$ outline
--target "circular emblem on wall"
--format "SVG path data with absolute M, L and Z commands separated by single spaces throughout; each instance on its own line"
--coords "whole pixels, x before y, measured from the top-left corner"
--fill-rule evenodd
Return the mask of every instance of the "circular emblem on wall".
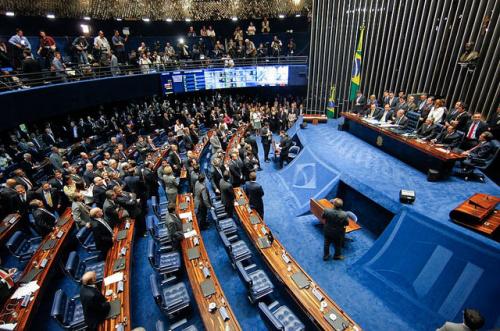
M 377 147 L 378 146 L 382 146 L 383 144 L 383 138 L 382 136 L 378 136 L 376 140 Z

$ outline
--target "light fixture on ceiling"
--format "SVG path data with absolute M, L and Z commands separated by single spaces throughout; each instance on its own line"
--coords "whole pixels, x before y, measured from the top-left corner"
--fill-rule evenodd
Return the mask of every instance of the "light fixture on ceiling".
M 185 21 L 187 22 L 191 22 L 191 18 L 186 18 Z
M 122 21 L 122 18 L 116 18 L 116 21 Z
M 238 18 L 236 17 L 232 17 L 231 20 L 234 21 L 238 21 Z
M 295 17 L 299 18 L 300 16 L 301 18 L 301 14 L 296 14 Z
M 173 21 L 172 18 L 167 18 L 166 21 L 168 22 L 172 22 Z
M 83 19 L 87 21 L 90 21 L 91 19 L 92 18 L 88 16 L 84 16 Z
M 178 40 L 179 44 L 184 44 L 184 39 L 183 38 L 179 38 Z
M 15 15 L 15 13 L 11 11 L 7 11 L 6 13 L 5 11 L 5 15 L 10 17 L 14 17 Z
M 90 29 L 89 25 L 85 24 L 81 24 L 80 26 L 82 30 L 83 34 L 88 34 L 90 33 Z
M 145 22 L 150 22 L 150 18 L 143 18 L 141 19 Z
M 277 16 L 281 19 L 284 19 L 285 17 L 285 15 L 281 14 L 280 14 Z
M 53 14 L 48 14 L 45 16 L 49 19 L 55 19 L 55 15 Z

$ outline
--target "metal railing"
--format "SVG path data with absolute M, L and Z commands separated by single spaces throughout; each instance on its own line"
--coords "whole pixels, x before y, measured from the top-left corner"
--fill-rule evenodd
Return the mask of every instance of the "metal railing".
M 265 65 L 302 65 L 308 63 L 308 56 L 281 56 L 279 57 L 263 57 L 241 58 L 229 60 L 220 58 L 214 59 L 207 58 L 202 60 L 178 60 L 165 63 L 155 63 L 147 65 L 136 65 L 122 64 L 115 66 L 82 65 L 71 63 L 66 63 L 66 70 L 63 72 L 58 72 L 46 70 L 38 73 L 25 73 L 3 72 L 0 78 L 0 93 L 9 91 L 56 84 L 71 82 L 105 78 L 144 74 L 151 74 L 171 71 L 200 69 Z

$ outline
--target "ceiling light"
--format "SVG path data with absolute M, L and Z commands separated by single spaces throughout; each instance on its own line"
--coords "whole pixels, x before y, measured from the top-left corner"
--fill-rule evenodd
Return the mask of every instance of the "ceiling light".
M 55 19 L 55 15 L 53 14 L 47 14 L 46 17 L 50 19 Z
M 168 22 L 172 22 L 172 18 L 167 18 L 166 21 Z
M 5 15 L 11 17 L 15 16 L 15 13 L 11 11 L 7 11 L 6 13 L 5 11 Z
M 191 22 L 191 18 L 186 18 L 185 21 L 187 22 Z
M 150 22 L 150 18 L 143 18 L 142 20 L 145 22 Z
M 296 14 L 295 17 L 297 17 L 297 18 L 302 16 L 300 15 L 302 14 Z
M 178 41 L 181 45 L 182 44 L 184 43 L 184 39 L 183 38 L 179 38 Z
M 283 14 L 278 15 L 279 18 L 282 19 L 285 17 Z
M 86 16 L 82 18 L 85 19 L 83 20 L 89 21 L 92 19 L 88 16 Z
M 122 18 L 116 18 L 117 21 L 122 21 Z
M 235 17 L 230 18 L 233 20 L 231 21 L 238 21 L 238 19 L 239 18 Z
M 90 29 L 89 25 L 85 24 L 81 24 L 80 26 L 82 30 L 83 34 L 88 34 L 90 33 Z

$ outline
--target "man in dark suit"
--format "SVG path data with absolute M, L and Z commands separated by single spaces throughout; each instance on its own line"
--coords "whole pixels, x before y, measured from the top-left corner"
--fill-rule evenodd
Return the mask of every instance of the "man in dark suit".
M 396 125 L 400 128 L 406 128 L 406 126 L 408 123 L 408 119 L 405 115 L 405 110 L 401 109 L 397 111 L 396 115 L 393 120 L 394 124 Z
M 434 105 L 434 98 L 432 97 L 428 97 L 425 102 L 426 103 L 421 103 L 419 106 L 420 117 L 420 121 L 424 121 L 427 117 Z
M 323 212 L 322 218 L 325 220 L 324 230 L 324 248 L 323 261 L 327 261 L 330 257 L 329 247 L 333 242 L 335 251 L 333 259 L 337 260 L 341 260 L 344 258 L 341 253 L 345 235 L 345 229 L 348 224 L 348 218 L 346 213 L 342 210 L 343 202 L 339 197 L 332 200 L 333 208 L 326 208 Z
M 352 111 L 357 114 L 363 114 L 365 109 L 366 103 L 366 98 L 362 95 L 361 91 L 358 90 L 356 93 L 356 97 L 353 101 Z
M 97 330 L 100 323 L 105 320 L 110 309 L 110 305 L 109 303 L 101 292 L 101 290 L 96 287 L 96 273 L 93 271 L 88 271 L 81 277 L 80 298 L 82 304 L 85 323 L 87 324 L 87 330 L 92 331 Z
M 467 128 L 467 124 L 469 120 L 469 116 L 465 110 L 465 106 L 463 102 L 459 101 L 458 100 L 455 104 L 455 108 L 451 110 L 448 114 L 445 119 L 445 126 L 447 126 L 453 124 L 459 132 L 460 131 L 465 132 Z
M 245 192 L 249 200 L 250 207 L 256 210 L 264 220 L 264 205 L 262 197 L 264 196 L 264 192 L 261 185 L 256 182 L 256 172 L 251 172 L 249 176 L 249 180 L 245 186 Z
M 381 110 L 380 108 L 376 108 L 378 107 L 374 104 L 371 104 L 370 107 L 366 113 L 366 117 L 371 118 L 376 118 L 380 116 Z
M 61 201 L 60 196 L 57 190 L 51 187 L 48 182 L 44 182 L 40 188 L 40 189 L 36 191 L 38 198 L 43 202 L 44 208 L 52 213 L 56 211 L 61 211 Z
M 55 215 L 51 213 L 51 212 L 44 208 L 44 205 L 42 201 L 37 199 L 33 199 L 29 204 L 32 209 L 33 207 L 33 216 L 35 224 L 36 231 L 42 236 L 42 238 L 54 230 L 55 224 L 57 219 L 56 219 Z
M 281 130 L 280 134 L 281 138 L 280 145 L 280 155 L 279 162 L 280 168 L 283 168 L 284 161 L 288 162 L 288 154 L 289 150 L 292 145 L 292 142 L 287 133 Z
M 101 252 L 100 257 L 101 261 L 105 259 L 110 248 L 113 246 L 114 236 L 113 230 L 110 226 L 104 219 L 104 215 L 102 209 L 96 207 L 96 208 L 91 209 L 90 213 L 91 221 L 86 226 L 91 228 L 93 233 L 97 249 Z
M 150 197 L 155 196 L 158 201 L 158 191 L 159 187 L 158 180 L 154 171 L 153 172 L 154 166 L 153 162 L 148 161 L 147 160 L 142 168 L 141 166 L 140 172 L 141 178 L 146 188 L 147 196 L 148 200 Z
M 42 138 L 44 142 L 47 146 L 52 146 L 56 144 L 57 142 L 57 141 L 51 129 L 46 127 L 45 132 L 42 137 Z
M 385 104 L 384 107 L 384 111 L 379 113 L 375 118 L 377 120 L 385 123 L 391 121 L 393 116 L 393 112 L 389 104 Z
M 394 110 L 396 113 L 400 110 L 408 111 L 408 106 L 406 102 L 406 98 L 403 96 L 398 98 L 398 102 L 394 108 Z
M 396 98 L 394 92 L 389 92 L 389 97 L 388 104 L 390 105 L 391 109 L 395 108 L 397 104 L 398 100 L 397 96 Z
M 231 176 L 229 172 L 225 170 L 223 177 L 220 181 L 220 182 L 221 202 L 224 206 L 227 213 L 230 217 L 233 215 L 234 211 L 234 203 L 235 197 L 234 193 L 233 186 L 230 181 Z
M 269 127 L 269 123 L 265 122 L 264 126 L 261 131 L 261 140 L 264 150 L 264 159 L 266 163 L 270 162 L 269 155 L 270 148 L 272 141 L 272 133 Z
M 421 126 L 418 130 L 417 132 L 417 136 L 420 138 L 425 139 L 430 139 L 434 138 L 435 125 L 433 123 L 432 119 L 427 119 Z
M 120 208 L 118 204 L 116 202 L 116 195 L 113 190 L 109 190 L 105 192 L 106 196 L 106 200 L 104 202 L 103 206 L 104 220 L 109 224 L 111 228 L 113 228 L 118 224 L 120 223 Z
M 461 153 L 468 158 L 462 161 L 462 166 L 467 167 L 480 166 L 485 164 L 485 162 L 491 159 L 496 151 L 492 141 L 494 137 L 492 133 L 488 131 L 481 133 L 479 139 L 479 143 L 472 148 L 466 151 Z
M 207 217 L 208 211 L 212 206 L 209 194 L 205 184 L 205 177 L 204 173 L 200 173 L 197 181 L 194 187 L 193 193 L 197 219 L 200 224 L 200 229 L 207 229 L 208 225 Z
M 89 162 L 85 164 L 85 167 L 86 169 L 83 174 L 83 178 L 85 182 L 86 186 L 88 186 L 93 183 L 96 176 L 97 176 L 94 170 L 94 167 L 92 163 Z
M 16 180 L 17 184 L 23 185 L 27 191 L 30 191 L 34 189 L 35 188 L 33 182 L 26 176 L 25 172 L 21 169 L 18 169 L 14 170 L 14 179 Z
M 171 150 L 168 157 L 168 161 L 173 170 L 175 175 L 179 176 L 181 169 L 182 165 L 182 161 L 180 156 L 178 153 L 178 149 L 177 145 L 171 145 L 170 148 Z
M 250 132 L 246 132 L 246 134 L 245 143 L 249 144 L 252 148 L 252 151 L 256 158 L 258 159 L 258 145 L 255 138 L 253 137 L 252 136 Z
M 36 194 L 31 191 L 27 191 L 23 185 L 17 184 L 15 187 L 17 194 L 14 198 L 13 196 L 12 205 L 13 211 L 19 213 L 21 216 L 21 221 L 23 225 L 27 228 L 29 224 L 29 219 L 28 215 L 29 209 L 29 203 L 32 199 L 36 198 Z
M 485 131 L 486 131 L 488 127 L 487 123 L 483 121 L 480 113 L 475 113 L 472 117 L 471 121 L 467 125 L 465 133 L 465 137 L 464 141 L 462 145 L 463 149 L 467 150 L 473 147 L 478 144 L 478 140 L 480 135 Z
M 14 205 L 15 207 L 15 202 L 18 198 L 18 194 L 15 188 L 17 184 L 16 180 L 12 178 L 7 179 L 5 184 L 0 190 L 0 197 L 2 209 L 5 215 L 15 212 Z
M 105 200 L 106 198 L 106 192 L 107 188 L 105 187 L 105 183 L 103 179 L 100 177 L 95 177 L 94 179 L 93 196 L 93 200 L 97 207 L 102 208 Z
M 238 152 L 234 151 L 231 154 L 231 160 L 229 163 L 229 169 L 231 176 L 231 180 L 233 187 L 238 187 L 242 185 L 243 183 L 243 164 L 239 158 Z
M 443 147 L 451 149 L 457 148 L 460 144 L 462 137 L 456 130 L 454 126 L 450 125 L 434 139 L 430 141 L 435 144 L 440 145 Z
M 277 115 L 277 118 L 280 130 L 286 130 L 287 128 L 288 115 L 287 114 L 284 110 L 285 109 L 281 108 Z

